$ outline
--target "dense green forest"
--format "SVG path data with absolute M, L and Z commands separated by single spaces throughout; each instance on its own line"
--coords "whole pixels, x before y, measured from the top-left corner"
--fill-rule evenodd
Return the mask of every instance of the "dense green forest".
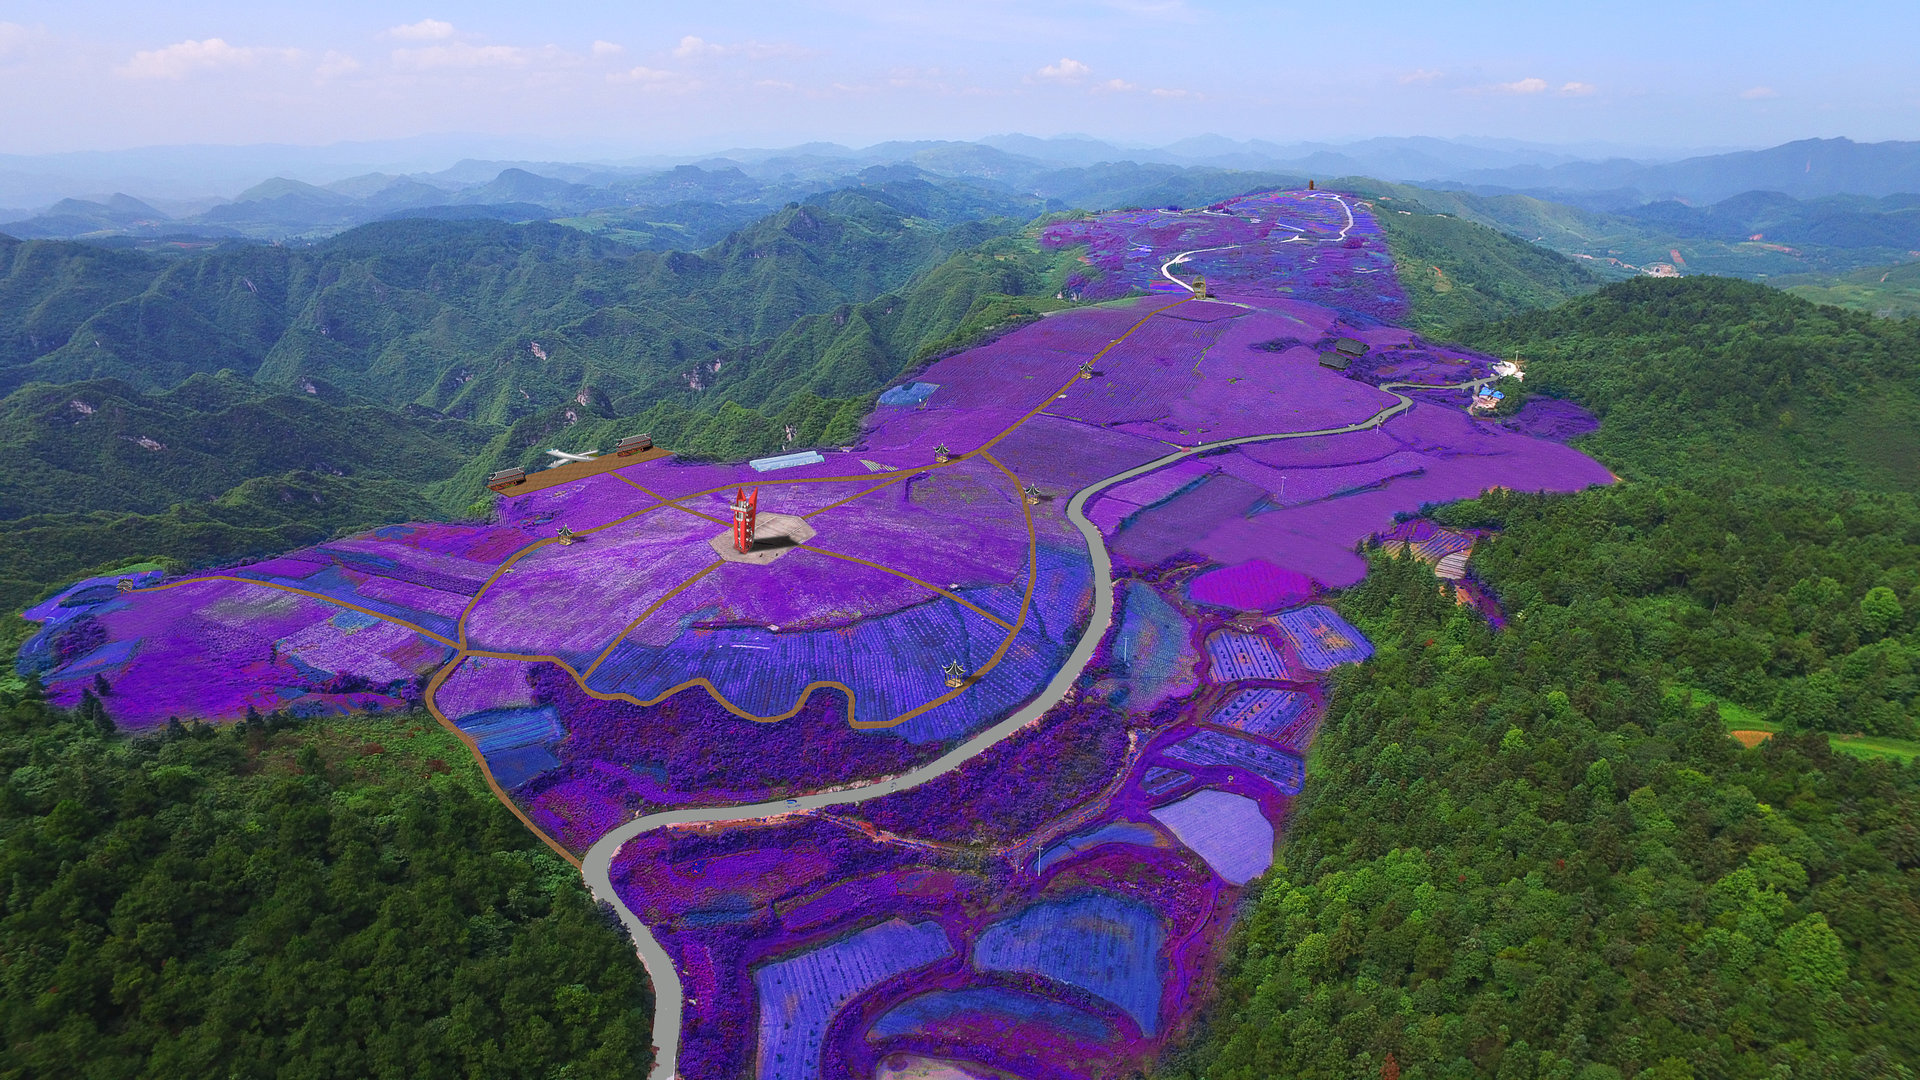
M 1603 419 L 1603 427 L 1583 447 L 1623 475 L 1672 481 L 1794 484 L 1822 491 L 1850 488 L 1920 492 L 1920 321 L 1886 319 L 1811 303 L 1764 286 L 1722 278 L 1629 280 L 1557 308 L 1524 314 L 1465 334 L 1467 342 L 1494 354 L 1526 361 L 1525 384 L 1503 383 L 1511 390 L 1577 400 Z
M 424 715 L 295 724 L 276 716 L 219 730 L 177 724 L 162 738 L 128 741 L 102 731 L 86 706 L 68 716 L 15 689 L 0 692 L 0 879 L 8 883 L 0 909 L 0 1076 L 11 1078 L 112 1077 L 618 1077 L 643 1076 L 650 1064 L 651 992 L 625 932 L 586 892 L 573 868 L 550 853 L 488 794 L 469 753 Z
M 1616 1078 L 1910 1077 L 1920 1051 L 1920 770 L 1833 754 L 1822 738 L 1780 736 L 1752 751 L 1727 738 L 1719 715 L 1663 694 L 1663 666 L 1634 646 L 1633 628 L 1616 619 L 1605 592 L 1518 604 L 1501 632 L 1437 592 L 1430 569 L 1409 560 L 1377 559 L 1368 580 L 1340 601 L 1379 648 L 1371 662 L 1342 673 L 1279 859 L 1237 931 L 1199 1040 L 1166 1064 L 1164 1075 L 1224 1080 L 1387 1076 L 1390 1054 L 1401 1077 Z
M 1369 578 L 1337 601 L 1380 649 L 1371 662 L 1340 674 L 1283 847 L 1224 963 L 1216 1000 L 1192 1041 L 1164 1064 L 1167 1077 L 1435 1077 L 1610 1078 L 1911 1077 L 1920 1049 L 1920 766 L 1834 752 L 1826 732 L 1913 736 L 1920 721 L 1920 504 L 1897 409 L 1920 388 L 1920 341 L 1913 326 L 1822 307 L 1759 286 L 1705 278 L 1624 282 L 1557 307 L 1478 328 L 1474 343 L 1527 361 L 1526 391 L 1575 398 L 1605 418 L 1583 445 L 1625 478 L 1623 484 L 1560 497 L 1498 493 L 1432 510 L 1445 523 L 1497 530 L 1473 555 L 1473 571 L 1502 598 L 1509 622 L 1497 631 L 1439 590 L 1425 565 L 1377 555 Z M 1747 705 L 1784 733 L 1751 750 L 1729 739 L 1715 697 Z
M 1361 192 L 1410 210 L 1415 206 L 1492 228 L 1520 240 L 1578 259 L 1580 265 L 1609 280 L 1628 279 L 1657 264 L 1674 265 L 1683 272 L 1769 280 L 1788 274 L 1795 283 L 1818 284 L 1861 279 L 1865 268 L 1873 267 L 1871 280 L 1887 272 L 1889 265 L 1911 259 L 1920 231 L 1920 199 L 1908 194 L 1877 198 L 1850 196 L 1796 199 L 1777 192 L 1749 191 L 1703 207 L 1668 201 L 1619 204 L 1619 195 L 1567 196 L 1568 201 L 1608 204 L 1583 207 L 1521 194 L 1485 194 L 1351 178 L 1326 185 Z M 1838 291 L 1834 298 L 1872 312 L 1868 296 Z
M 551 223 L 407 220 L 369 224 L 306 248 L 238 247 L 175 260 L 66 242 L 0 240 L 0 389 L 116 377 L 141 390 L 169 389 L 193 374 L 231 369 L 263 385 L 294 391 L 334 387 L 366 402 L 418 404 L 455 417 L 500 425 L 577 399 L 604 400 L 624 412 L 663 398 L 696 405 L 714 360 L 786 332 L 798 318 L 894 292 L 956 252 L 1022 228 L 1012 218 L 935 222 L 876 192 L 832 192 L 778 211 L 698 253 L 641 251 Z
M 1920 648 L 1910 639 L 1920 597 L 1920 324 L 1818 306 L 1764 287 L 1719 278 L 1625 282 L 1553 310 L 1522 315 L 1472 335 L 1486 349 L 1528 356 L 1526 391 L 1577 399 L 1603 418 L 1602 428 L 1581 445 L 1633 483 L 1500 516 L 1515 541 L 1487 548 L 1485 569 L 1503 574 L 1517 600 L 1566 597 L 1604 586 L 1633 639 L 1668 664 L 1673 681 L 1750 707 L 1778 726 L 1909 737 L 1920 731 Z
M 0 388 L 0 444 L 13 464 L 0 483 L 0 603 L 8 612 L 0 643 L 17 643 L 26 627 L 12 614 L 54 585 L 127 561 L 159 558 L 185 568 L 265 554 L 374 524 L 465 513 L 492 469 L 543 462 L 543 449 L 604 450 L 620 437 L 643 431 L 684 456 L 730 459 L 853 440 L 877 390 L 914 364 L 1050 309 L 1072 253 L 1043 253 L 1020 221 L 968 217 L 1003 207 L 969 188 L 876 174 L 867 185 L 795 202 L 699 253 L 639 251 L 556 224 L 411 220 L 364 226 L 307 248 L 235 247 L 174 259 L 72 243 L 0 239 Z

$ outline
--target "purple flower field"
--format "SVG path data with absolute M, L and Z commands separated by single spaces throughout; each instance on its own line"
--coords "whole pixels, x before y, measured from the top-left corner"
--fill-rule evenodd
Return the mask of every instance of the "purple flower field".
M 108 714 L 125 731 L 149 731 L 174 716 L 222 721 L 278 710 L 315 715 L 424 706 L 463 735 L 537 830 L 575 854 L 634 817 L 667 808 L 726 808 L 887 780 L 934 761 L 1041 696 L 1086 632 L 1092 659 L 1037 720 L 930 781 L 832 809 L 642 832 L 613 855 L 614 889 L 670 955 L 686 993 L 678 1070 L 688 1080 L 871 1078 L 897 1053 L 1042 1080 L 1087 1080 L 1149 1071 L 1159 1051 L 1188 1030 L 1245 886 L 1270 868 L 1322 709 L 1326 672 L 1372 655 L 1368 641 L 1318 599 L 1360 579 L 1364 541 L 1385 534 L 1435 558 L 1456 539 L 1395 517 L 1494 488 L 1572 491 L 1613 477 L 1564 441 L 1593 429 L 1593 418 L 1566 402 L 1536 401 L 1502 421 L 1468 417 L 1464 390 L 1401 389 L 1416 403 L 1375 427 L 1310 435 L 1366 423 L 1399 402 L 1384 382 L 1440 387 L 1488 375 L 1493 358 L 1433 345 L 1397 325 L 1407 307 L 1369 207 L 1331 191 L 1246 195 L 1204 209 L 1127 211 L 1046 226 L 1042 246 L 1084 251 L 1066 291 L 1084 302 L 905 375 L 875 411 L 854 446 L 787 470 L 655 459 L 496 503 L 495 523 L 396 525 L 240 566 L 170 578 L 149 566 L 79 582 L 25 612 L 40 628 L 15 661 L 66 706 L 104 679 Z M 735 486 L 758 486 L 760 512 L 804 518 L 814 535 L 762 565 L 723 560 L 716 548 Z M 1169 464 L 1104 490 L 1083 509 L 1112 562 L 1114 620 L 1095 627 L 1095 553 L 1067 511 L 1077 492 L 1161 458 Z M 1344 335 L 1371 347 L 1344 374 L 1319 366 L 1318 354 Z M 1499 609 L 1468 580 L 1462 590 L 1494 618 Z M 1204 275 L 1214 299 L 1195 299 L 1183 282 Z

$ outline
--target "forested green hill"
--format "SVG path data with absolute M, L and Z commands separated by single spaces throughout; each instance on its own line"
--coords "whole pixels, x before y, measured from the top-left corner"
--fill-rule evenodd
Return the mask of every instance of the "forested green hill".
M 1533 312 L 1469 334 L 1468 341 L 1495 354 L 1526 359 L 1525 391 L 1576 400 L 1603 418 L 1603 428 L 1585 446 L 1619 472 L 1669 480 L 1732 475 L 1744 481 L 1803 484 L 1820 489 L 1867 488 L 1920 492 L 1920 323 L 1819 306 L 1762 285 L 1706 276 L 1680 281 L 1644 278 L 1623 282 L 1559 308 Z
M 698 254 L 641 252 L 550 223 L 406 220 L 362 226 L 308 249 L 242 248 L 176 261 L 52 241 L 0 242 L 1 309 L 14 313 L 0 328 L 0 388 L 116 377 L 141 390 L 168 389 L 192 374 L 231 369 L 264 385 L 293 390 L 318 381 L 365 401 L 420 404 L 465 419 L 502 424 L 580 396 L 602 398 L 625 410 L 638 401 L 698 400 L 701 368 L 729 349 L 779 336 L 802 316 L 896 290 L 956 251 L 1020 227 L 1012 221 L 947 228 L 904 215 L 887 201 L 843 191 L 819 204 L 793 205 Z
M 0 484 L 0 603 L 15 611 L 49 587 L 114 562 L 160 557 L 188 566 L 260 555 L 382 522 L 459 514 L 479 497 L 488 471 L 545 462 L 544 449 L 607 450 L 619 437 L 645 431 L 680 454 L 730 459 L 852 440 L 874 394 L 907 368 L 970 339 L 1052 308 L 1072 252 L 1043 254 L 1020 223 L 967 216 L 1002 205 L 966 188 L 941 188 L 909 176 L 874 174 L 868 187 L 826 193 L 757 222 L 703 253 L 641 252 L 558 225 L 467 221 L 403 221 L 364 226 L 307 249 L 236 248 L 170 259 L 62 242 L 0 240 L 0 387 L 0 443 L 11 464 Z
M 1902 458 L 1915 444 L 1885 428 L 1920 388 L 1915 330 L 1737 282 L 1695 278 L 1633 281 L 1469 334 L 1481 346 L 1528 358 L 1526 390 L 1573 397 L 1604 416 L 1584 446 L 1626 478 L 1618 486 L 1558 497 L 1500 493 L 1434 510 L 1445 523 L 1499 530 L 1474 552 L 1472 570 L 1502 598 L 1509 622 L 1499 631 L 1446 596 L 1424 564 L 1376 556 L 1369 578 L 1337 602 L 1379 647 L 1370 663 L 1341 672 L 1280 857 L 1238 933 L 1201 1031 L 1161 1069 L 1168 1078 L 1522 1077 L 1579 1080 L 1914 1076 L 1920 1032 L 1920 765 L 1906 764 L 1920 732 L 1920 499 Z M 1732 741 L 1712 696 L 1744 705 L 1784 732 L 1754 750 Z M 1879 742 L 1832 741 L 1862 731 Z
M 131 742 L 102 735 L 84 716 L 62 716 L 32 697 L 0 689 L 0 875 L 9 882 L 0 917 L 0 1076 L 27 1078 L 158 1077 L 572 1077 L 629 1080 L 651 1067 L 651 992 L 623 928 L 594 904 L 574 869 L 542 847 L 487 791 L 469 752 L 424 715 L 291 725 L 278 718 L 228 728 L 174 727 L 162 738 Z
M 1374 211 L 1388 239 L 1398 277 L 1412 307 L 1411 325 L 1431 337 L 1455 337 L 1465 326 L 1549 307 L 1597 288 L 1600 280 L 1587 268 L 1546 248 L 1536 246 L 1486 226 L 1429 210 L 1420 204 L 1389 197 L 1378 202 Z
M 0 400 L 0 442 L 15 463 L 0 488 L 0 519 L 85 508 L 158 512 L 177 502 L 212 500 L 247 480 L 298 471 L 394 482 L 420 489 L 436 484 L 489 444 L 494 429 L 442 417 L 427 410 L 398 411 L 347 403 L 339 395 L 274 392 L 224 371 L 220 376 L 197 374 L 162 394 L 142 393 L 115 378 L 55 386 L 33 385 Z

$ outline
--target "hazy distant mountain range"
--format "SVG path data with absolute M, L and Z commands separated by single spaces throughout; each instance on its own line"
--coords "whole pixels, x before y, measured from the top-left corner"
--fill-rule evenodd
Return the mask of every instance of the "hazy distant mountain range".
M 398 216 L 523 220 L 587 217 L 586 227 L 615 230 L 643 248 L 707 244 L 780 204 L 851 183 L 874 167 L 911 166 L 923 175 L 980 182 L 984 197 L 1037 197 L 1042 203 L 1091 207 L 1192 170 L 1262 172 L 1262 179 L 1363 177 L 1456 189 L 1482 195 L 1524 194 L 1598 211 L 1621 211 L 1668 199 L 1699 205 L 1758 190 L 1805 199 L 1836 195 L 1884 196 L 1920 191 L 1920 142 L 1855 143 L 1846 139 L 1804 140 L 1772 148 L 1683 157 L 1625 156 L 1608 147 L 1555 147 L 1501 140 L 1380 138 L 1345 144 L 1245 142 L 1207 134 L 1157 148 L 1125 147 L 1087 137 L 1004 135 L 973 141 L 890 142 L 858 149 L 825 143 L 672 158 L 571 162 L 517 158 L 463 158 L 447 168 L 418 167 L 453 156 L 450 138 L 330 147 L 182 147 L 30 157 L 0 155 L 0 207 L 0 231 L 19 237 L 317 238 L 357 224 Z

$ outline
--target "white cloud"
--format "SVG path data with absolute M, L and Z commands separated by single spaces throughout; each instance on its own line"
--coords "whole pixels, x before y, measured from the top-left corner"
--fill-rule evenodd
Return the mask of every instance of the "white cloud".
M 37 35 L 36 30 L 23 25 L 9 22 L 0 22 L 0 56 L 4 56 L 25 46 L 29 40 Z
M 1151 91 L 1153 96 L 1168 99 L 1192 99 L 1196 100 L 1202 97 L 1200 93 L 1190 90 L 1175 88 L 1156 88 Z
M 1498 84 L 1491 88 L 1496 92 L 1520 94 L 1536 94 L 1547 90 L 1550 86 L 1544 79 L 1536 77 L 1529 77 L 1514 82 Z
M 1127 92 L 1139 89 L 1137 85 L 1118 78 L 1114 78 L 1097 85 L 1095 89 L 1111 92 Z
M 731 56 L 740 56 L 753 60 L 807 55 L 809 51 L 792 43 L 748 41 L 729 44 L 710 42 L 696 36 L 684 36 L 672 52 L 675 57 L 682 60 L 710 59 Z
M 471 69 L 493 67 L 525 67 L 530 59 L 529 50 L 517 47 L 500 45 L 475 45 L 464 42 L 454 42 L 449 44 L 394 50 L 392 58 L 397 66 L 422 70 L 437 69 Z
M 300 50 L 233 46 L 218 37 L 202 40 L 187 40 L 158 49 L 136 52 L 128 62 L 117 70 L 122 75 L 133 78 L 182 79 L 194 71 L 225 68 L 250 67 L 266 59 L 295 60 L 300 56 Z
M 1571 81 L 1564 84 L 1558 91 L 1561 95 L 1570 96 L 1588 96 L 1594 94 L 1598 88 L 1593 84 L 1575 81 Z
M 1103 6 L 1109 7 L 1128 14 L 1155 17 L 1163 17 L 1187 21 L 1192 21 L 1192 13 L 1182 0 L 1104 0 Z
M 916 89 L 946 92 L 951 89 L 950 79 L 962 72 L 951 71 L 937 67 L 926 67 L 901 66 L 890 69 L 886 77 L 887 85 L 901 89 Z
M 1058 63 L 1045 66 L 1036 72 L 1037 78 L 1067 82 L 1076 81 L 1091 73 L 1091 67 L 1079 61 L 1063 57 Z
M 624 52 L 624 47 L 618 44 L 600 40 L 596 40 L 592 45 L 591 50 L 593 56 L 602 58 L 618 55 Z
M 723 46 L 707 42 L 696 36 L 688 35 L 683 38 L 673 51 L 675 58 L 686 59 L 709 57 L 722 55 L 725 51 Z
M 327 51 L 315 72 L 322 78 L 329 78 L 350 73 L 359 70 L 362 66 L 360 62 L 352 56 L 335 51 Z
M 423 41 L 438 41 L 451 39 L 455 33 L 455 28 L 448 22 L 427 18 L 416 23 L 392 27 L 385 31 L 385 36 L 404 40 Z
M 1410 73 L 1401 76 L 1398 81 L 1403 85 L 1420 84 L 1430 83 L 1444 76 L 1444 72 L 1438 70 L 1418 69 Z
M 1778 97 L 1777 92 L 1770 87 L 1762 86 L 1757 86 L 1741 92 L 1739 97 L 1748 100 L 1757 100 Z
M 675 92 L 682 92 L 694 88 L 695 84 L 684 81 L 678 72 L 641 66 L 636 66 L 624 71 L 616 72 L 607 76 L 607 81 L 611 83 L 629 83 L 638 84 L 649 89 L 667 90 Z

